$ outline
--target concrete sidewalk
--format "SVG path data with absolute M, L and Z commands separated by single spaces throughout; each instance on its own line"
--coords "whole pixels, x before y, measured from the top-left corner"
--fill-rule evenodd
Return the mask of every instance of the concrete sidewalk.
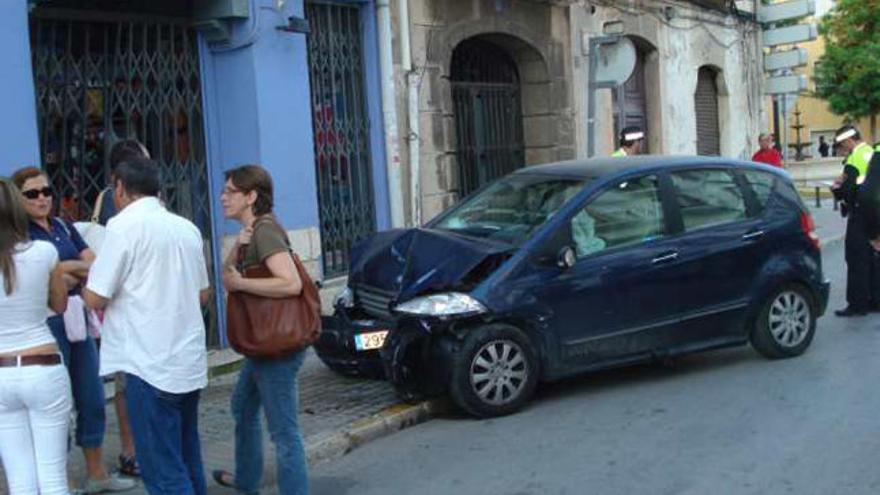
M 433 411 L 427 404 L 416 406 L 400 406 L 388 382 L 342 377 L 327 369 L 311 350 L 299 374 L 300 425 L 305 441 L 310 464 L 342 455 L 360 444 L 426 419 Z M 211 470 L 220 468 L 232 470 L 234 466 L 234 422 L 230 412 L 230 400 L 238 374 L 234 372 L 213 379 L 201 396 L 200 411 L 200 426 L 202 449 L 210 494 L 232 493 L 232 491 L 216 485 L 210 477 Z M 107 430 L 104 447 L 104 457 L 108 466 L 114 466 L 120 450 L 117 421 L 112 404 L 107 405 Z M 264 421 L 265 469 L 264 481 L 269 494 L 275 479 L 275 459 Z M 70 453 L 70 473 L 78 486 L 84 475 L 84 461 L 78 448 Z M 136 495 L 147 493 L 142 487 L 125 493 Z M 0 479 L 0 487 L 5 487 L 5 482 Z
M 388 382 L 341 377 L 325 367 L 310 350 L 299 376 L 300 392 L 300 423 L 311 464 L 342 455 L 364 443 L 428 419 L 448 406 L 441 402 L 407 405 L 399 404 Z M 238 373 L 233 371 L 213 379 L 202 395 L 200 422 L 201 438 L 206 472 L 219 468 L 232 469 L 234 465 L 234 422 L 230 413 L 230 399 Z M 804 202 L 809 206 L 823 246 L 842 241 L 845 228 L 845 219 L 841 218 L 839 211 L 834 211 L 830 200 L 823 201 L 819 208 L 807 197 Z M 107 405 L 107 432 L 104 449 L 105 459 L 109 466 L 114 466 L 119 449 L 118 427 L 112 403 Z M 267 488 L 266 493 L 274 493 L 274 453 L 267 435 L 264 431 L 266 453 L 264 482 Z M 80 450 L 74 449 L 70 456 L 71 475 L 78 482 L 83 478 L 84 464 Z M 237 366 L 228 357 L 213 369 L 230 372 Z M 208 474 L 209 494 L 233 493 L 215 484 Z M 5 481 L 0 470 L 0 494 L 5 493 Z M 146 493 L 141 486 L 127 493 L 137 495 Z

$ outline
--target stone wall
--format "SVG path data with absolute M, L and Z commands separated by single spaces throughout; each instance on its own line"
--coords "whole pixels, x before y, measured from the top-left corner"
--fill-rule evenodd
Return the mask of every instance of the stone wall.
M 419 107 L 422 220 L 427 221 L 459 199 L 459 172 L 456 157 L 456 134 L 450 73 L 453 50 L 461 41 L 480 36 L 504 49 L 518 65 L 522 95 L 525 160 L 527 165 L 574 158 L 576 152 L 572 111 L 572 98 L 568 15 L 566 7 L 524 0 L 510 0 L 500 3 L 493 0 L 415 0 L 410 2 L 412 49 L 420 76 L 420 92 Z M 399 74 L 397 95 L 401 129 L 407 129 L 405 75 Z M 405 159 L 409 140 L 402 138 L 401 151 L 408 180 L 409 165 Z

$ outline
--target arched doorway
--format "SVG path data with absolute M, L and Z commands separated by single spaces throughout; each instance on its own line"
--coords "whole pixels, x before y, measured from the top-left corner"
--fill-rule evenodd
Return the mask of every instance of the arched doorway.
M 454 50 L 450 69 L 456 129 L 457 158 L 458 162 L 460 197 L 464 197 L 487 183 L 524 165 L 523 122 L 521 99 L 520 78 L 516 63 L 506 50 L 494 43 L 480 37 L 464 40 Z
M 648 104 L 646 70 L 648 55 L 655 50 L 650 44 L 639 38 L 631 38 L 636 47 L 636 63 L 629 79 L 622 85 L 612 91 L 612 100 L 614 111 L 615 147 L 617 138 L 623 128 L 631 126 L 639 127 L 644 131 L 648 131 Z M 642 153 L 649 153 L 648 142 L 643 145 Z
M 719 107 L 718 88 L 716 80 L 718 74 L 713 68 L 703 66 L 699 69 L 695 94 L 696 146 L 697 155 L 712 156 L 717 156 L 721 154 L 721 147 L 719 117 Z

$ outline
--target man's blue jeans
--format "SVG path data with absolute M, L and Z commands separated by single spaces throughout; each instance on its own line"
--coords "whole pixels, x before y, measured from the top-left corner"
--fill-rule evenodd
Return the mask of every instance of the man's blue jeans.
M 199 390 L 183 394 L 175 394 L 161 391 L 134 375 L 126 373 L 126 400 L 131 428 L 135 442 L 135 449 L 145 487 L 151 495 L 205 495 L 207 491 L 201 454 L 198 430 L 198 406 L 200 394 Z
M 235 480 L 238 491 L 248 494 L 258 493 L 263 470 L 263 450 L 260 411 L 261 406 L 265 411 L 270 437 L 276 448 L 277 475 L 279 494 L 288 495 L 307 495 L 309 490 L 306 460 L 302 437 L 298 427 L 298 403 L 297 374 L 305 359 L 305 350 L 286 358 L 277 360 L 257 360 L 248 358 L 240 374 L 232 400 L 232 411 L 236 422 L 235 441 L 235 451 L 236 465 Z
M 59 315 L 47 318 L 47 323 L 57 343 L 69 373 L 76 414 L 76 445 L 85 448 L 97 448 L 102 446 L 105 433 L 105 398 L 103 382 L 99 376 L 99 358 L 95 342 L 90 335 L 84 341 L 72 343 L 67 339 L 63 316 Z

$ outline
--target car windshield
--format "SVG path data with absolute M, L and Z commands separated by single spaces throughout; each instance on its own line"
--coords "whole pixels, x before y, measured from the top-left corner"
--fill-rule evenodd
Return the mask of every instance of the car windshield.
M 520 244 L 534 231 L 549 219 L 570 199 L 585 187 L 585 180 L 579 179 L 552 177 L 523 174 L 517 174 L 501 179 L 459 206 L 434 226 L 434 228 L 516 245 Z

